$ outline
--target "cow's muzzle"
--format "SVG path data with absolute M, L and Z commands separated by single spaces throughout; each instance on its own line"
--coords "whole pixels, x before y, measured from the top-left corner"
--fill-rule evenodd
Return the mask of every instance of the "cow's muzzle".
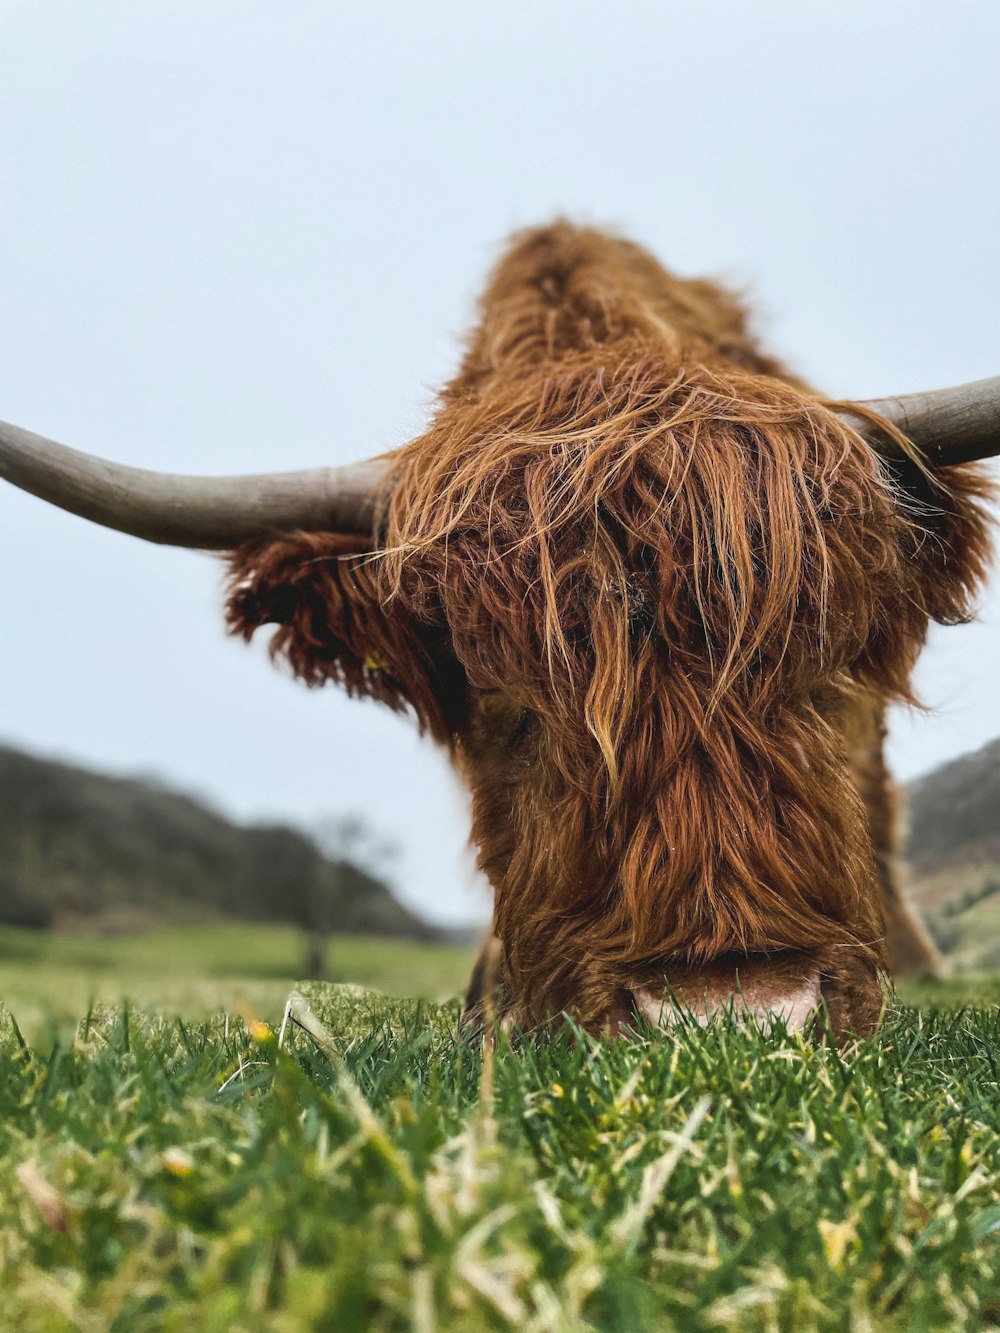
M 691 1021 L 703 1027 L 724 1016 L 747 1020 L 766 1032 L 780 1026 L 790 1033 L 807 1030 L 826 1007 L 836 1029 L 840 999 L 814 954 L 786 952 L 771 955 L 733 954 L 705 963 L 679 963 L 664 968 L 663 979 L 645 980 L 629 986 L 627 1002 L 610 1026 L 619 1030 L 636 1019 L 657 1026 L 669 1027 Z

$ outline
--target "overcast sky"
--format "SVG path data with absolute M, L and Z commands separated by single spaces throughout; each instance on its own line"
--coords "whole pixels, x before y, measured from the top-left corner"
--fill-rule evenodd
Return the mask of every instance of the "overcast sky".
M 425 422 L 430 393 L 451 371 L 481 278 L 508 231 L 559 214 L 623 228 L 682 274 L 718 274 L 750 290 L 769 344 L 830 394 L 861 397 L 942 385 L 1000 373 L 1000 8 L 995 1 L 915 4 L 910 0 L 687 3 L 350 3 L 0 1 L 0 417 L 97 453 L 151 468 L 219 472 L 337 463 L 402 442 Z M 210 557 L 158 548 L 92 527 L 5 487 L 0 494 L 3 626 L 0 641 L 0 740 L 115 772 L 151 772 L 241 818 L 283 818 L 309 827 L 327 816 L 357 809 L 402 847 L 395 878 L 403 898 L 438 920 L 484 917 L 487 896 L 473 885 L 464 802 L 440 755 L 388 712 L 294 684 L 221 631 L 219 567 Z M 1000 734 L 1000 578 L 995 578 L 977 624 L 934 634 L 918 674 L 932 716 L 894 718 L 891 756 L 904 780 Z

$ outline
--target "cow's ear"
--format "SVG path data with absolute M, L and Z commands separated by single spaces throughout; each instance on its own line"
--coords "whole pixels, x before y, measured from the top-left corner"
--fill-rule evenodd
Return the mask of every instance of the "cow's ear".
M 246 544 L 230 554 L 227 620 L 230 631 L 249 640 L 257 628 L 270 623 L 277 626 L 269 644 L 272 657 L 286 661 L 296 676 L 311 686 L 333 681 L 355 696 L 374 698 L 397 710 L 414 709 L 422 725 L 441 740 L 449 740 L 458 725 L 458 714 L 464 707 L 465 685 L 444 633 L 432 623 L 416 618 L 399 599 L 387 595 L 379 557 L 361 536 L 332 533 L 295 533 Z
M 992 517 L 988 506 L 996 497 L 996 487 L 985 468 L 969 464 L 936 469 L 931 473 L 904 462 L 896 477 L 902 507 L 907 520 L 904 559 L 913 577 L 912 597 L 919 608 L 930 619 L 946 624 L 968 621 L 974 611 L 974 600 L 988 572 L 992 549 Z

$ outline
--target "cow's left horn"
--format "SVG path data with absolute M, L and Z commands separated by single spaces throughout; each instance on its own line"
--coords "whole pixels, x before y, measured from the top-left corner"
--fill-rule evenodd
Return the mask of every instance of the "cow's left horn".
M 293 472 L 225 477 L 205 477 L 163 474 L 114 463 L 73 449 L 17 427 L 0 422 L 0 477 L 63 509 L 100 524 L 156 543 L 220 551 L 270 531 L 301 529 L 370 532 L 390 463 L 385 459 Z
M 888 421 L 913 444 L 928 465 L 934 467 L 962 464 L 1000 455 L 1000 375 L 947 389 L 860 402 L 858 406 Z M 853 415 L 846 405 L 837 410 L 880 452 L 894 453 L 892 439 L 867 416 Z

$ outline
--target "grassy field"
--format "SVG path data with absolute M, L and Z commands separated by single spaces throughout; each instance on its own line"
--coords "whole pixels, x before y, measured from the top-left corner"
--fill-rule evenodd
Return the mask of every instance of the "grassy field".
M 87 979 L 59 941 L 34 981 L 63 1015 L 29 1039 L 9 1016 L 0 1018 L 0 1322 L 2 1330 L 302 1330 L 982 1329 L 1000 1324 L 1000 982 L 969 979 L 910 993 L 879 1034 L 845 1056 L 818 1042 L 721 1026 L 597 1043 L 571 1033 L 484 1053 L 457 1035 L 457 1007 L 388 998 L 334 985 L 305 984 L 282 1033 L 289 985 L 278 976 L 250 976 L 245 994 L 261 986 L 253 1016 L 178 1017 L 154 986 L 155 950 L 146 956 L 146 993 L 166 1011 L 155 1015 L 115 1002 L 70 1027 L 65 1006 Z M 388 959 L 382 945 L 363 964 L 432 994 L 461 954 Z M 219 958 L 190 944 L 177 985 L 200 985 L 195 1008 L 230 1003 L 239 956 L 223 980 L 203 979 Z M 125 965 L 126 941 L 86 941 L 122 954 L 105 994 L 137 993 L 143 969 Z M 33 976 L 5 935 L 0 970 L 29 999 Z M 366 955 L 340 941 L 330 955 L 357 974 Z
M 73 1027 L 93 1002 L 116 1003 L 127 1000 L 136 1005 L 198 1021 L 222 1010 L 261 1013 L 279 1011 L 302 966 L 304 945 L 302 933 L 289 926 L 228 924 L 194 925 L 116 936 L 78 935 L 0 927 L 0 998 L 14 1014 L 25 1034 L 44 1042 L 48 1033 Z M 333 936 L 325 954 L 327 979 L 364 986 L 391 996 L 443 1000 L 461 994 L 471 968 L 474 950 L 454 946 L 352 936 Z

